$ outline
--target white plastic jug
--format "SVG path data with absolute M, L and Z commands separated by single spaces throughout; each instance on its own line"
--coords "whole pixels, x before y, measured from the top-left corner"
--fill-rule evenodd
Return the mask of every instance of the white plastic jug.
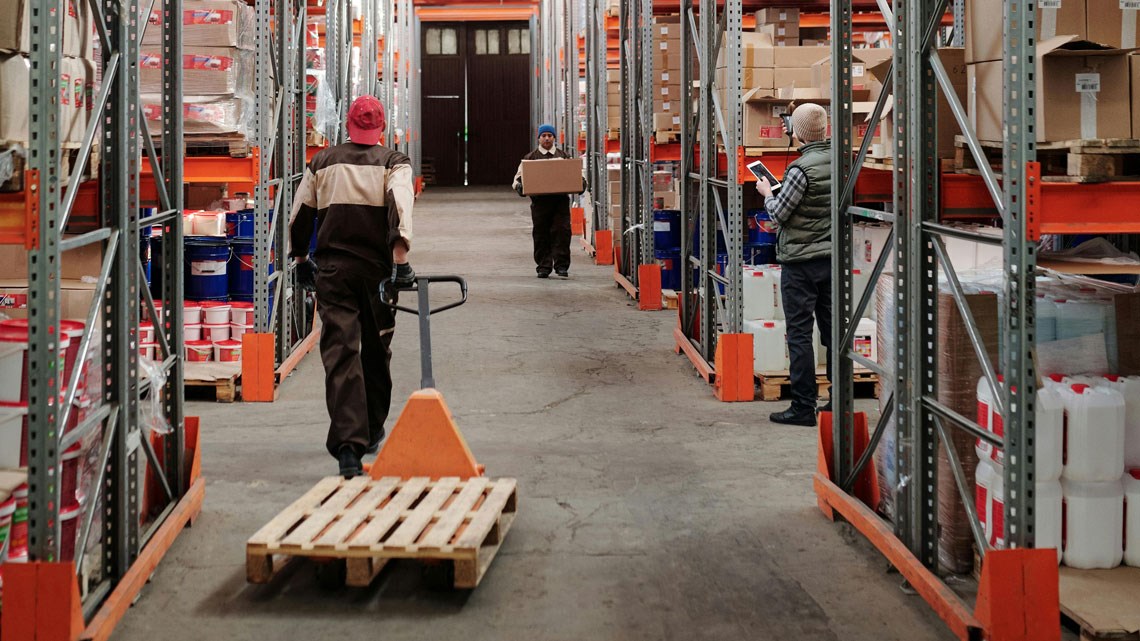
M 745 331 L 754 335 L 754 367 L 756 371 L 767 372 L 773 372 L 787 370 L 789 366 L 789 361 L 785 331 L 786 327 L 784 321 L 745 321 Z
M 1124 542 L 1124 555 L 1123 562 L 1127 565 L 1140 568 L 1140 466 L 1129 470 L 1123 477 L 1123 484 L 1125 507 L 1124 511 L 1125 519 L 1124 534 L 1126 538 Z
M 1124 499 L 1123 486 L 1119 477 L 1111 481 L 1094 483 L 1074 481 L 1066 479 L 1062 480 L 1064 524 L 1064 565 L 1080 569 L 1108 569 L 1118 566 L 1123 559 Z
M 1125 403 L 1125 429 L 1124 462 L 1126 468 L 1140 467 L 1140 377 L 1134 376 L 1125 377 L 1121 376 L 1105 376 L 1103 384 L 1121 393 Z
M 1123 396 L 1114 389 L 1090 387 L 1084 384 L 1075 384 L 1060 390 L 1065 409 L 1065 454 L 1063 468 L 1063 477 L 1072 481 L 1085 482 L 1102 482 L 1119 481 L 1124 471 L 1124 427 L 1125 413 Z
M 871 270 L 853 269 L 852 274 L 853 287 L 851 303 L 853 307 L 857 305 L 870 283 Z M 864 310 L 863 319 L 874 319 L 876 312 L 875 306 L 872 299 Z
M 1035 408 L 1035 444 L 1036 478 L 1037 482 L 1057 480 L 1061 478 L 1064 456 L 1064 401 L 1056 387 L 1047 386 L 1037 390 Z M 977 423 L 999 438 L 1004 438 L 1003 417 L 996 411 L 991 390 L 986 378 L 982 376 L 977 385 Z M 979 438 L 974 446 L 979 458 L 990 458 L 1000 465 L 1004 463 L 1004 451 Z M 999 383 L 1004 379 L 999 375 Z
M 781 308 L 779 301 L 780 295 L 776 271 L 764 266 L 753 267 L 745 266 L 743 280 L 744 319 L 749 320 L 777 320 L 777 309 Z M 782 319 L 782 308 L 780 314 Z
M 1062 559 L 1063 537 L 1063 493 L 1061 482 L 1057 480 L 1038 481 L 1035 486 L 1035 547 L 1039 549 L 1050 548 L 1056 549 L 1058 564 Z

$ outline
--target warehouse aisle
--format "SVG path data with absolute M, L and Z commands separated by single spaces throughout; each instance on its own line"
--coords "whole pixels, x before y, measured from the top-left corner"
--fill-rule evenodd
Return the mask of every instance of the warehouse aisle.
M 822 519 L 809 480 L 816 463 L 813 430 L 773 425 L 763 420 L 774 404 L 719 404 L 685 361 L 669 348 L 675 315 L 639 313 L 612 280 L 610 268 L 598 267 L 576 248 L 570 281 L 534 279 L 526 202 L 505 189 L 489 191 L 428 191 L 417 207 L 414 265 L 419 273 L 459 272 L 471 281 L 470 305 L 435 318 L 436 377 L 475 455 L 491 475 L 519 478 L 520 516 L 481 587 L 469 595 L 426 591 L 414 564 L 390 566 L 370 588 L 322 592 L 308 564 L 266 586 L 246 585 L 244 566 L 244 540 L 336 466 L 323 449 L 326 422 L 321 364 L 310 354 L 272 405 L 188 403 L 188 413 L 202 415 L 204 473 L 209 483 L 202 517 L 177 543 L 115 635 L 116 640 L 423 639 L 583 640 L 666 639 L 895 640 L 919 641 L 952 638 L 920 598 L 903 594 L 899 577 L 865 541 Z M 418 380 L 416 324 L 401 317 L 395 342 L 396 412 Z

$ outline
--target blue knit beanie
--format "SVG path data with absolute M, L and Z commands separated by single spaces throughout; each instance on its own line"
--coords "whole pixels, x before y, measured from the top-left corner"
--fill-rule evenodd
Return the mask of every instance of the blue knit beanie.
M 540 138 L 543 134 L 548 133 L 553 136 L 557 137 L 556 130 L 554 126 L 549 124 L 541 124 L 538 130 L 538 135 Z

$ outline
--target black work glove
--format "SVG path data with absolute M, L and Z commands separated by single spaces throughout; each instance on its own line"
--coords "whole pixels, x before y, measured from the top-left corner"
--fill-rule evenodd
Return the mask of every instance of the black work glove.
M 396 264 L 392 279 L 392 284 L 395 289 L 410 288 L 415 283 L 416 275 L 410 263 Z
M 308 291 L 316 291 L 316 282 L 318 270 L 318 265 L 311 257 L 306 260 L 296 264 L 295 269 L 298 286 L 303 290 Z
M 517 183 L 514 188 L 516 192 L 520 197 L 524 197 L 523 187 L 521 183 Z
M 589 188 L 589 183 L 588 179 L 584 177 L 582 181 L 582 190 L 578 193 L 582 194 L 586 192 Z

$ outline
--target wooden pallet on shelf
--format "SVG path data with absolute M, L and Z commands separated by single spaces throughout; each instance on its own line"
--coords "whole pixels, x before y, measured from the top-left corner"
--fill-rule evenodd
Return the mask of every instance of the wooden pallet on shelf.
M 250 156 L 252 152 L 252 143 L 244 134 L 227 134 L 223 135 L 209 134 L 185 134 L 184 139 L 186 156 L 194 157 L 209 156 L 228 156 L 234 158 L 244 158 Z
M 678 309 L 679 305 L 679 294 L 677 291 L 670 289 L 662 289 L 662 299 L 663 309 L 672 310 Z
M 1062 616 L 1080 629 L 1080 641 L 1140 641 L 1140 568 L 1120 567 L 1109 570 L 1081 570 L 1061 566 L 1059 580 L 1059 593 Z
M 1140 180 L 1140 139 L 1087 139 L 1037 143 L 1037 158 L 1042 167 L 1042 181 L 1062 183 L 1092 183 Z M 954 171 L 965 174 L 980 175 L 980 171 L 963 136 L 956 136 L 955 143 Z M 1002 143 L 998 141 L 981 141 L 981 146 L 992 169 L 1000 174 L 1002 167 Z
M 619 140 L 620 136 L 620 129 L 608 129 L 606 133 L 607 139 L 612 141 Z
M 679 142 L 681 133 L 680 131 L 666 130 L 659 130 L 654 133 L 655 144 L 670 144 Z
M 761 401 L 777 401 L 783 398 L 783 389 L 790 386 L 790 373 L 787 369 L 778 371 L 759 371 L 755 373 Z M 878 398 L 880 391 L 878 376 L 869 370 L 857 367 L 854 371 L 854 376 L 853 380 L 856 386 L 862 385 L 873 387 L 872 397 Z M 830 384 L 827 378 L 825 367 L 819 366 L 816 370 L 816 381 L 819 397 L 826 397 Z
M 267 583 L 291 557 L 344 561 L 346 565 L 345 582 L 351 586 L 367 586 L 390 559 L 449 562 L 453 564 L 453 586 L 458 589 L 473 589 L 480 583 L 515 518 L 517 507 L 516 479 L 491 479 L 477 476 L 463 481 L 451 476 L 434 481 L 426 477 L 373 479 L 362 475 L 349 481 L 337 476 L 326 478 L 258 531 L 247 542 L 247 579 L 252 583 Z
M 213 388 L 216 401 L 222 403 L 233 403 L 237 398 L 238 394 L 237 389 L 241 371 L 241 363 L 195 362 L 186 362 L 184 372 L 184 382 L 186 388 Z

